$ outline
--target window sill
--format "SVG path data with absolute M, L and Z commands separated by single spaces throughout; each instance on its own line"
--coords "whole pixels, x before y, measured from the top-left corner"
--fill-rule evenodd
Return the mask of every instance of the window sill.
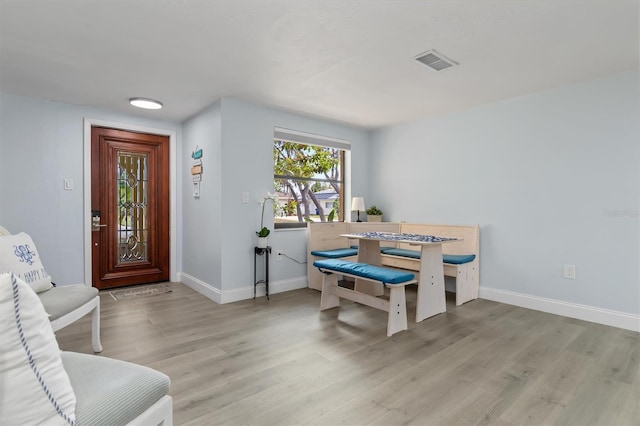
M 290 228 L 282 228 L 274 229 L 274 232 L 278 233 L 283 232 L 297 232 L 302 231 L 306 232 L 307 231 L 307 227 L 298 227 L 292 228 L 294 227 Z

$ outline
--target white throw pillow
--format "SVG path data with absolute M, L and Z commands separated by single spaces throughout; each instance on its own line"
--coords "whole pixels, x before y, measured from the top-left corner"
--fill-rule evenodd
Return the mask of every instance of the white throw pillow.
M 0 236 L 0 272 L 12 272 L 24 281 L 30 285 L 33 290 L 37 293 L 45 291 L 52 287 L 51 278 L 46 272 L 41 262 L 39 254 L 33 241 L 29 235 L 25 233 L 20 233 L 14 235 Z
M 74 424 L 76 400 L 69 378 L 63 366 L 59 348 L 47 315 L 37 295 L 28 285 L 11 273 L 1 273 L 0 278 L 0 421 L 3 425 L 34 425 L 38 424 L 55 425 Z

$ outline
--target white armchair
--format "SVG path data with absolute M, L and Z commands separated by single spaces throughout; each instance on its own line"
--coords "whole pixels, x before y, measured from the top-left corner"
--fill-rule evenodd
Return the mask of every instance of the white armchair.
M 172 399 L 168 392 L 170 385 L 170 378 L 161 372 L 136 364 L 95 355 L 60 351 L 46 312 L 39 298 L 30 286 L 12 273 L 0 273 L 0 360 L 0 403 L 0 423 L 8 425 L 29 425 L 33 424 L 90 426 L 119 425 L 171 426 L 173 421 Z
M 50 283 L 50 277 L 46 276 L 40 279 L 38 284 L 34 289 L 48 313 L 54 331 L 60 330 L 88 314 L 92 312 L 92 347 L 94 352 L 98 353 L 103 350 L 100 339 L 100 297 L 97 289 L 86 285 L 75 285 L 53 286 L 41 283 L 48 278 Z M 0 226 L 0 268 L 0 272 L 12 271 L 20 276 L 20 268 L 26 268 L 25 259 L 31 262 L 40 262 L 35 245 L 27 234 L 22 233 L 13 235 L 5 228 Z M 29 256 L 19 257 L 16 247 L 29 247 L 22 250 Z M 25 272 L 37 274 L 37 270 Z M 26 240 L 29 244 L 23 244 Z M 35 267 L 30 263 L 32 269 Z

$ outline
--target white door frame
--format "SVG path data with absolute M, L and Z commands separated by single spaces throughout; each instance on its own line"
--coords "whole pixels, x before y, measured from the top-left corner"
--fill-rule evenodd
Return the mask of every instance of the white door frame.
M 84 118 L 84 213 L 84 276 L 85 285 L 92 286 L 92 259 L 91 236 L 91 178 L 92 174 L 91 165 L 91 127 L 95 126 L 168 136 L 170 143 L 170 155 L 169 162 L 170 182 L 169 186 L 170 194 L 170 266 L 170 280 L 174 282 L 178 281 L 177 276 L 177 172 L 177 163 L 176 130 L 159 129 L 124 123 L 88 118 Z

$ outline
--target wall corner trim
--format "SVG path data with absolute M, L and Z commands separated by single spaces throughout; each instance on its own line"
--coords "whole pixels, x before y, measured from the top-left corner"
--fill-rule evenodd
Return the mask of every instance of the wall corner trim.
M 222 296 L 222 292 L 218 289 L 208 284 L 201 280 L 183 272 L 179 272 L 178 275 L 178 281 L 182 283 L 188 287 L 199 293 L 218 304 L 221 304 Z

